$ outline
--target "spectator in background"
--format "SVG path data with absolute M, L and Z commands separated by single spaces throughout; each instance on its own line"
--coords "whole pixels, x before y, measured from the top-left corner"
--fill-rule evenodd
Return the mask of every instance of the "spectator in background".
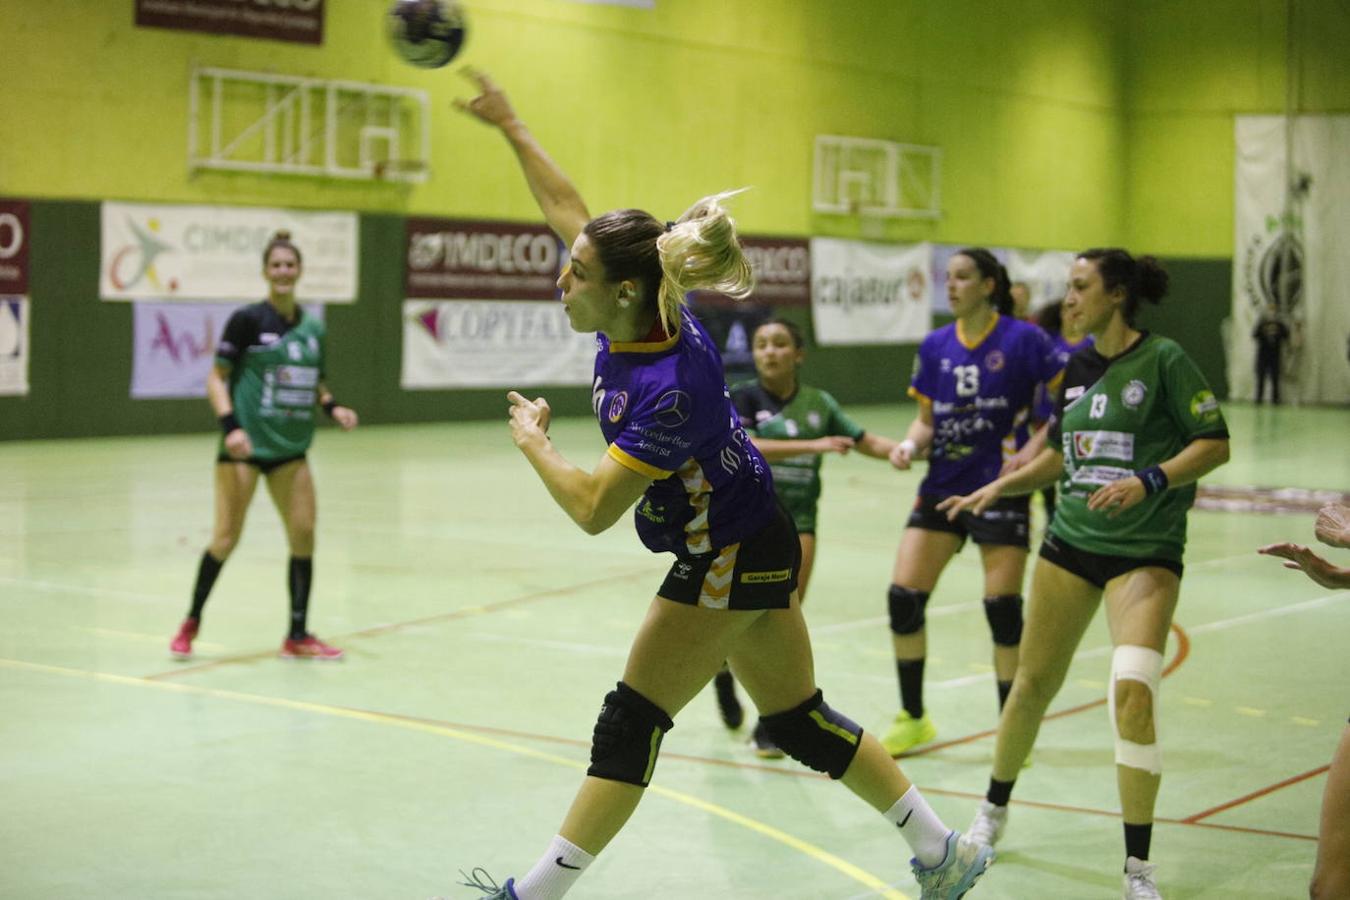
M 1255 399 L 1258 404 L 1263 402 L 1267 380 L 1271 387 L 1271 399 L 1274 404 L 1280 404 L 1280 382 L 1283 346 L 1290 340 L 1290 330 L 1280 318 L 1276 304 L 1269 304 L 1253 329 L 1252 336 L 1257 345 L 1256 366 L 1256 394 Z

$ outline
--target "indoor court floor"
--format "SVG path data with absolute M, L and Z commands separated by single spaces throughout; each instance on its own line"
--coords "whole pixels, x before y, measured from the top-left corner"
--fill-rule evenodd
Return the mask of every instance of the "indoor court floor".
M 458 872 L 482 866 L 500 881 L 526 871 L 553 836 L 587 762 L 591 725 L 668 562 L 642 549 L 627 518 L 601 536 L 587 538 L 555 506 L 509 438 L 504 401 L 502 422 L 323 429 L 310 456 L 318 485 L 319 520 L 311 630 L 348 651 L 341 663 L 285 662 L 275 657 L 287 622 L 285 537 L 264 490 L 257 493 L 243 539 L 217 582 L 192 662 L 172 661 L 166 647 L 185 611 L 198 560 L 210 534 L 212 435 L 0 443 L 0 898 L 473 898 Z M 1336 596 L 1254 550 L 1278 539 L 1311 543 L 1315 507 L 1350 490 L 1345 410 L 1228 405 L 1234 459 L 1204 482 L 1224 499 L 1191 515 L 1187 567 L 1162 690 L 1163 784 L 1152 853 L 1167 898 L 1290 898 L 1306 896 L 1326 767 L 1350 709 L 1350 592 Z M 904 843 L 884 820 L 841 788 L 789 761 L 763 762 L 721 725 L 709 690 L 677 717 L 643 806 L 571 895 L 580 898 L 917 898 Z M 1118 898 L 1123 844 L 1104 695 L 1110 651 L 1100 615 L 1090 630 L 1017 790 L 999 858 L 972 898 Z M 816 569 L 806 607 L 820 683 L 833 705 L 869 729 L 881 730 L 899 704 L 884 607 L 893 555 L 920 477 L 857 455 L 826 460 Z M 928 708 L 940 731 L 936 744 L 902 763 L 950 826 L 965 829 L 988 781 L 997 706 L 976 554 L 967 548 L 946 572 L 929 609 Z M 572 461 L 591 468 L 604 449 L 593 421 L 557 420 L 553 440 Z M 851 407 L 860 423 L 898 438 L 913 407 Z

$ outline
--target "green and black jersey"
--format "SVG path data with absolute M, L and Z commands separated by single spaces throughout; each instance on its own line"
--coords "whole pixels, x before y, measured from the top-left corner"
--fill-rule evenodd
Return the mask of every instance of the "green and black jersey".
M 286 321 L 272 304 L 265 301 L 242 307 L 230 316 L 216 351 L 215 365 L 230 368 L 229 389 L 235 416 L 253 444 L 253 458 L 264 461 L 304 455 L 312 441 L 316 425 L 315 414 L 318 387 L 323 371 L 325 329 L 323 323 L 297 307 L 294 321 Z
M 1108 359 L 1089 346 L 1070 356 L 1050 436 L 1051 443 L 1062 448 L 1064 469 L 1059 485 L 1061 498 L 1049 530 L 1068 544 L 1093 553 L 1119 557 L 1172 559 L 1180 563 L 1186 538 L 1186 516 L 1197 491 L 1194 483 L 1147 496 L 1142 502 L 1110 519 L 1105 511 L 1089 511 L 1087 501 L 1096 488 L 1172 458 L 1194 439 L 1228 437 L 1227 427 L 1212 390 L 1194 363 L 1174 341 L 1146 332 L 1120 355 Z
M 756 380 L 739 383 L 731 389 L 733 402 L 744 428 L 754 436 L 774 440 L 811 440 L 828 436 L 847 436 L 859 442 L 865 431 L 846 416 L 835 399 L 826 392 L 802 384 L 792 396 L 785 399 L 773 395 Z M 821 493 L 820 470 L 822 459 L 820 454 L 805 453 L 770 463 L 776 493 L 793 518 L 799 532 L 815 533 L 818 500 Z

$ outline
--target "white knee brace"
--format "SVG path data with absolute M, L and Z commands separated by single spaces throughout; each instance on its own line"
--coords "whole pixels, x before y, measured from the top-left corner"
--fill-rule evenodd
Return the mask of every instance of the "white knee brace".
M 1159 739 L 1159 707 L 1158 698 L 1163 662 L 1162 654 L 1149 648 L 1135 645 L 1122 645 L 1115 648 L 1112 659 L 1111 681 L 1108 690 L 1109 712 L 1115 740 L 1115 759 L 1118 764 L 1146 771 L 1154 775 L 1161 775 L 1161 753 Z M 1155 743 L 1145 745 L 1125 740 L 1121 737 L 1117 717 L 1116 691 L 1118 682 L 1125 678 L 1146 684 L 1152 696 L 1152 711 Z

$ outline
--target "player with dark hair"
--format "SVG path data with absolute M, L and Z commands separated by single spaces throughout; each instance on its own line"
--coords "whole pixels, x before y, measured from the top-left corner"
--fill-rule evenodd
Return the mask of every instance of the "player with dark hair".
M 865 430 L 850 419 L 830 393 L 799 382 L 798 371 L 805 358 L 805 342 L 799 325 L 784 318 L 772 318 L 757 326 L 752 336 L 752 351 L 757 378 L 731 386 L 731 397 L 741 423 L 770 466 L 776 494 L 794 520 L 802 548 L 797 597 L 804 604 L 815 557 L 817 510 L 822 488 L 820 472 L 823 454 L 856 451 L 873 458 L 887 460 L 898 442 Z M 714 681 L 723 722 L 730 728 L 739 727 L 743 715 L 729 668 L 721 670 Z M 783 752 L 771 741 L 761 721 L 753 731 L 752 742 L 758 755 L 767 758 L 780 758 Z
M 470 72 L 481 93 L 457 107 L 499 130 L 510 144 L 546 221 L 571 248 L 571 263 L 559 279 L 563 305 L 573 330 L 597 333 L 593 405 L 608 448 L 591 471 L 568 462 L 547 438 L 551 410 L 545 400 L 509 393 L 512 438 L 556 502 L 588 535 L 606 531 L 636 504 L 634 523 L 645 547 L 676 557 L 632 645 L 621 681 L 605 697 L 594 731 L 588 773 L 551 845 L 524 877 L 498 886 L 483 877 L 466 882 L 504 900 L 556 900 L 564 895 L 631 817 L 652 777 L 661 741 L 678 713 L 728 660 L 757 705 L 773 741 L 795 759 L 842 782 L 892 823 L 914 850 L 913 869 L 925 899 L 962 897 L 987 866 L 988 849 L 976 850 L 945 826 L 874 738 L 828 704 L 815 684 L 811 648 L 796 591 L 800 549 L 792 521 L 774 496 L 769 468 L 740 425 L 728 395 L 718 350 L 684 304 L 685 293 L 702 288 L 741 298 L 751 291 L 752 274 L 720 195 L 701 199 L 675 221 L 664 223 L 639 210 L 622 210 L 591 218 L 582 197 L 514 112 L 506 96 L 485 74 Z
M 1154 811 L 1162 768 L 1157 729 L 1163 653 L 1179 594 L 1187 514 L 1196 494 L 1195 481 L 1229 459 L 1228 431 L 1215 396 L 1194 363 L 1174 341 L 1134 327 L 1135 314 L 1141 301 L 1157 303 L 1167 292 L 1168 276 L 1153 257 L 1135 258 L 1121 249 L 1095 249 L 1082 252 L 1073 263 L 1064 312 L 1096 342 L 1069 358 L 1047 447 L 1028 465 L 963 497 L 951 497 L 939 506 L 951 518 L 992 509 L 1003 497 L 1024 495 L 1059 479 L 1060 500 L 1035 566 L 1019 668 L 999 725 L 993 772 L 986 798 L 970 828 L 972 838 L 992 847 L 1004 828 L 1013 784 L 1032 747 L 1048 705 L 1060 689 L 1085 630 L 1104 601 L 1114 648 L 1108 697 L 1125 834 L 1124 896 L 1129 900 L 1160 897 L 1149 858 Z
M 338 404 L 323 382 L 325 330 L 322 322 L 306 314 L 296 302 L 295 287 L 302 273 L 301 253 L 284 229 L 276 233 L 263 250 L 263 275 L 269 286 L 268 300 L 241 307 L 228 320 L 207 378 L 207 395 L 222 430 L 215 469 L 215 518 L 212 541 L 201 557 L 189 612 L 170 644 L 170 652 L 178 659 L 190 659 L 205 604 L 221 568 L 237 544 L 258 480 L 262 477 L 282 519 L 290 551 L 287 582 L 290 594 L 290 624 L 279 656 L 290 659 L 340 660 L 344 652 L 307 633 L 307 617 L 312 578 L 316 508 L 314 484 L 306 453 L 315 435 L 316 408 L 321 408 L 345 430 L 356 428 L 359 419 L 352 409 Z
M 966 247 L 948 261 L 947 291 L 955 321 L 930 333 L 921 343 L 909 392 L 918 402 L 920 410 L 891 456 L 895 466 L 906 469 L 919 454 L 929 455 L 929 465 L 898 549 L 887 598 L 902 708 L 881 740 L 894 757 L 932 740 L 938 731 L 924 708 L 923 685 L 927 651 L 925 608 L 943 570 L 969 537 L 978 545 L 984 572 L 983 606 L 992 635 L 994 668 L 1000 708 L 1005 700 L 1017 666 L 1022 622 L 1022 585 L 1029 545 L 1029 507 L 1026 498 L 1003 499 L 995 508 L 951 521 L 936 506 L 950 496 L 967 493 L 995 478 L 1027 435 L 1025 425 L 1039 385 L 1057 385 L 1063 366 L 1047 335 L 1036 326 L 1012 317 L 1007 271 L 988 250 Z

